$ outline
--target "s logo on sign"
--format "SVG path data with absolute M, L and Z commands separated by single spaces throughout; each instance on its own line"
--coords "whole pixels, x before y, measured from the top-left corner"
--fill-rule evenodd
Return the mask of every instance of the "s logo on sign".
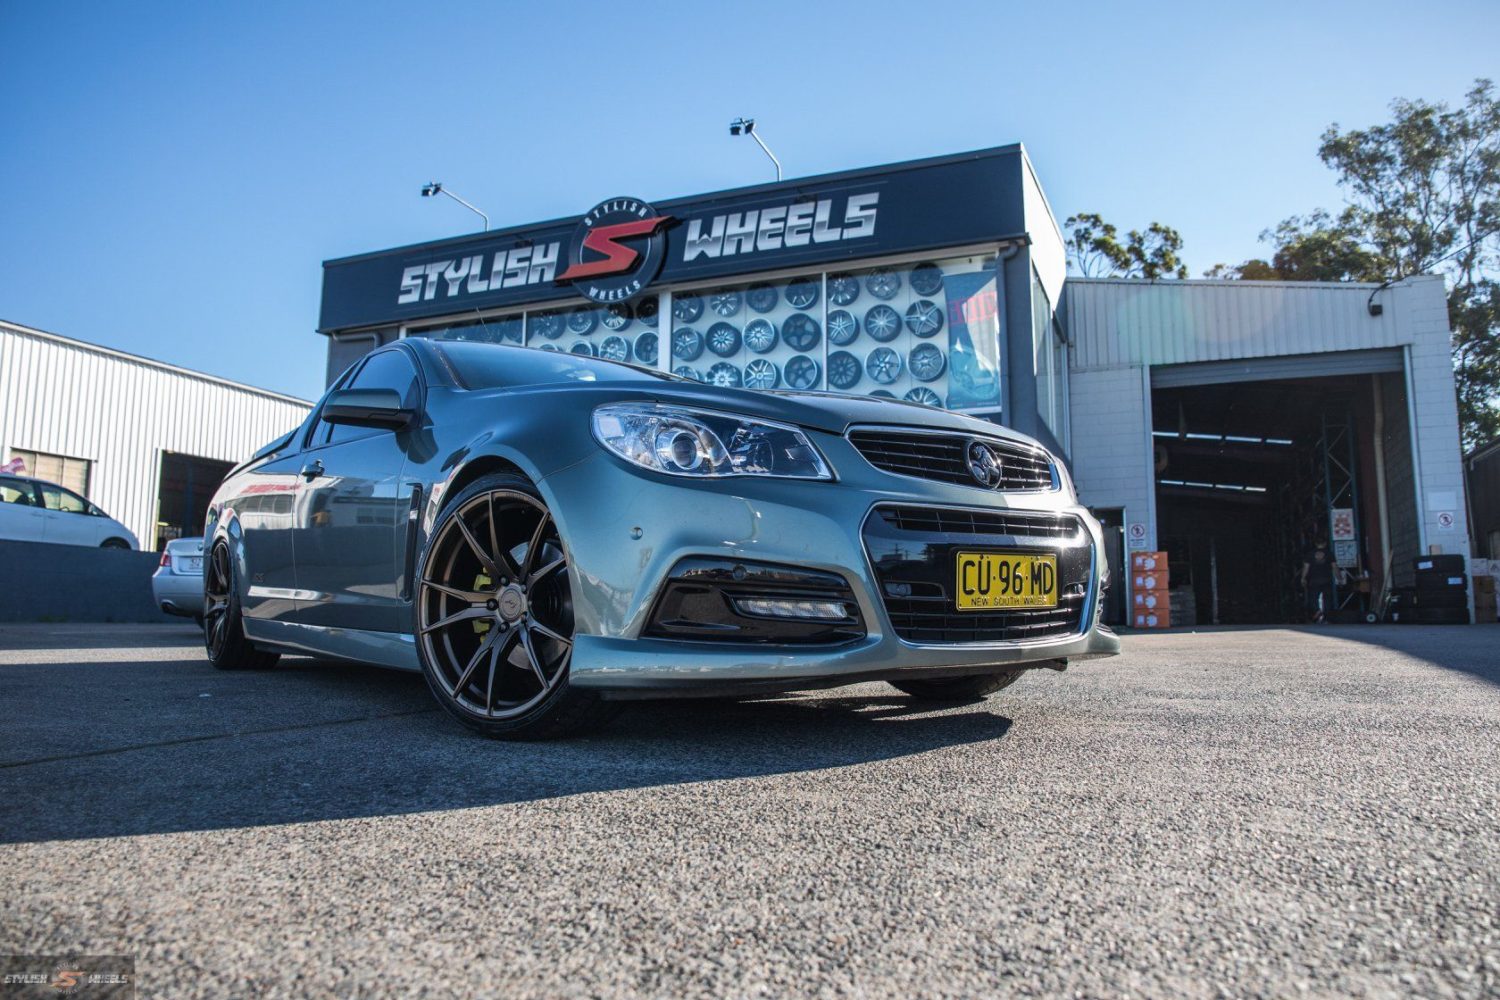
M 558 278 L 572 282 L 581 294 L 594 301 L 606 304 L 625 302 L 640 294 L 657 275 L 665 258 L 665 236 L 662 230 L 673 217 L 658 215 L 653 207 L 639 199 L 620 197 L 600 203 L 583 216 L 570 244 L 568 268 Z

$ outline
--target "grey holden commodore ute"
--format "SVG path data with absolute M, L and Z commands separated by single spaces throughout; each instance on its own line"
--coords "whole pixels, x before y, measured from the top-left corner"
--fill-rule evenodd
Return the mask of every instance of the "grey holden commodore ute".
M 1098 621 L 1107 577 L 1099 525 L 1078 502 L 1064 465 L 1033 440 L 991 423 L 917 404 L 823 393 L 725 389 L 591 357 L 480 343 L 409 339 L 376 350 L 343 373 L 302 425 L 231 471 L 212 500 L 205 529 L 204 612 L 208 658 L 219 669 L 269 668 L 286 652 L 422 671 L 435 698 L 456 719 L 485 736 L 519 739 L 561 736 L 601 724 L 632 698 L 747 695 L 881 680 L 916 699 L 977 700 L 1014 682 L 1025 670 L 1118 653 L 1118 638 Z

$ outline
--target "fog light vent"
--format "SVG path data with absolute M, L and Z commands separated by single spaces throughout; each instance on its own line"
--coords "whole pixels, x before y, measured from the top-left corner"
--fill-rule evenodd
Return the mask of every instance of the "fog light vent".
M 849 617 L 846 604 L 836 601 L 784 599 L 752 597 L 734 598 L 736 609 L 743 614 L 759 617 L 778 618 L 801 620 L 842 621 Z

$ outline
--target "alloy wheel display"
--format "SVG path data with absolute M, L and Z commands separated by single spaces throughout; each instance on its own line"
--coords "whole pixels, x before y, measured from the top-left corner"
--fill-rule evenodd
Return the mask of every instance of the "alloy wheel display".
M 612 331 L 619 331 L 629 326 L 632 320 L 632 310 L 628 305 L 616 304 L 607 307 L 601 321 L 606 328 Z
M 820 294 L 818 280 L 797 279 L 786 285 L 785 294 L 786 301 L 795 308 L 800 310 L 807 309 L 818 302 Z
M 907 366 L 913 377 L 924 382 L 930 382 L 940 377 L 946 367 L 946 359 L 943 353 L 934 343 L 922 343 L 913 348 L 908 355 Z
M 640 299 L 634 306 L 632 311 L 635 319 L 646 326 L 655 328 L 657 324 L 659 305 L 657 299 L 654 295 L 649 295 Z
M 875 341 L 883 343 L 891 341 L 900 333 L 903 321 L 900 314 L 888 305 L 880 304 L 873 307 L 865 314 L 864 323 L 865 332 Z
M 581 341 L 572 345 L 569 352 L 576 355 L 594 356 L 594 347 L 590 343 Z
M 786 361 L 783 367 L 783 378 L 789 387 L 795 389 L 809 389 L 815 387 L 821 374 L 818 362 L 808 356 L 799 354 L 794 356 Z
M 679 365 L 673 369 L 673 374 L 681 377 L 698 381 L 702 381 L 702 374 L 696 369 L 688 365 Z
M 901 279 L 899 273 L 885 268 L 881 268 L 870 271 L 865 277 L 865 288 L 875 297 L 882 300 L 888 300 L 894 297 L 899 291 L 901 287 Z
M 717 356 L 726 358 L 734 355 L 739 351 L 741 344 L 741 338 L 740 331 L 734 326 L 728 323 L 720 322 L 714 324 L 708 328 L 705 338 L 708 349 Z
M 750 286 L 746 292 L 746 301 L 750 308 L 759 313 L 767 313 L 775 309 L 779 300 L 779 294 L 775 286 L 765 283 L 758 283 Z
M 922 263 L 913 268 L 908 279 L 911 288 L 916 294 L 927 297 L 933 296 L 940 292 L 943 286 L 943 277 L 941 269 L 937 265 L 930 263 Z
M 902 370 L 902 363 L 900 355 L 890 347 L 880 347 L 871 352 L 866 358 L 865 369 L 872 380 L 880 384 L 890 384 L 896 381 Z
M 741 295 L 738 291 L 727 289 L 722 289 L 711 294 L 709 298 L 709 305 L 713 312 L 722 317 L 728 317 L 733 316 L 739 312 L 742 300 Z
M 742 386 L 743 382 L 741 371 L 738 367 L 728 362 L 720 362 L 713 365 L 707 372 L 707 381 L 713 385 L 725 388 L 738 388 Z
M 859 336 L 859 322 L 850 312 L 843 310 L 834 310 L 827 315 L 827 329 L 829 342 L 837 346 L 846 346 L 854 341 Z
M 754 319 L 746 327 L 744 333 L 744 342 L 749 349 L 757 353 L 767 353 L 774 349 L 778 341 L 778 333 L 774 323 L 765 319 Z
M 744 386 L 753 389 L 774 389 L 780 382 L 780 372 L 775 363 L 765 358 L 757 358 L 752 360 L 746 365 L 744 375 Z
M 931 337 L 943 327 L 943 312 L 932 302 L 925 299 L 914 301 L 907 309 L 905 320 L 907 327 L 915 336 L 923 338 Z
M 704 341 L 703 336 L 691 327 L 682 327 L 673 331 L 671 339 L 673 357 L 685 361 L 693 361 L 698 359 L 704 351 Z
M 704 307 L 702 300 L 699 296 L 689 293 L 673 295 L 672 312 L 673 317 L 677 322 L 690 323 L 697 321 L 702 315 Z
M 540 336 L 547 339 L 556 339 L 562 334 L 564 324 L 561 316 L 556 313 L 545 312 L 531 314 L 528 318 L 529 333 L 533 336 Z M 583 335 L 588 331 L 574 331 Z M 588 328 L 592 330 L 592 322 Z
M 923 387 L 917 387 L 906 393 L 903 398 L 908 401 L 934 407 L 940 407 L 942 402 L 939 396 L 929 388 Z
M 821 330 L 816 320 L 804 313 L 794 313 L 782 323 L 781 336 L 787 345 L 796 351 L 809 351 L 817 347 L 821 338 Z
M 568 313 L 567 326 L 570 331 L 580 337 L 588 336 L 595 329 L 597 322 L 596 310 L 589 307 L 578 307 Z M 559 331 L 544 336 L 556 337 Z M 537 332 L 534 324 L 533 331 Z
M 603 359 L 620 362 L 627 362 L 630 358 L 631 352 L 629 344 L 622 336 L 613 335 L 605 338 L 599 345 L 598 356 Z
M 858 278 L 845 273 L 829 275 L 828 282 L 828 295 L 830 303 L 841 307 L 849 305 L 859 297 L 860 291 L 860 283 Z
M 634 355 L 639 362 L 646 365 L 656 365 L 658 361 L 658 336 L 654 333 L 645 333 L 636 338 L 634 349 Z
M 854 355 L 846 351 L 837 351 L 829 355 L 827 360 L 829 385 L 840 390 L 847 390 L 858 384 L 862 376 L 862 365 Z

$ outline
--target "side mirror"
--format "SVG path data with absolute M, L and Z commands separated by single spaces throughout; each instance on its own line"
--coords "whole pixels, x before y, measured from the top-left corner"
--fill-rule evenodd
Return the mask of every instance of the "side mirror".
M 409 425 L 415 415 L 413 410 L 403 407 L 401 398 L 396 390 L 385 388 L 353 388 L 331 391 L 323 406 L 320 419 L 336 424 L 399 430 Z

